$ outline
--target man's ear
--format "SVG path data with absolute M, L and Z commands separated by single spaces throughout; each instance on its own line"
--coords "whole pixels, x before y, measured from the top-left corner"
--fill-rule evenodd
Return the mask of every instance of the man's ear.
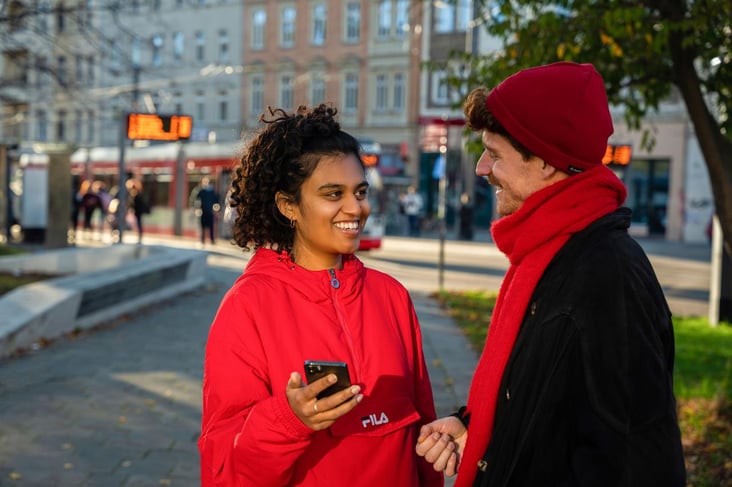
M 279 212 L 287 219 L 291 221 L 294 215 L 291 202 L 288 196 L 281 192 L 277 192 L 275 196 L 275 202 Z
M 564 179 L 570 175 L 558 169 L 540 158 L 538 158 L 540 162 L 541 166 L 541 172 L 543 177 L 546 181 L 555 182 L 559 180 Z

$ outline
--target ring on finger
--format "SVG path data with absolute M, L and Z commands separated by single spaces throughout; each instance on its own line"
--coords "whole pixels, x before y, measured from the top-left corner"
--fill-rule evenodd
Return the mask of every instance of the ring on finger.
M 315 413 L 318 413 L 317 400 L 316 400 L 313 405 L 313 410 L 314 408 Z

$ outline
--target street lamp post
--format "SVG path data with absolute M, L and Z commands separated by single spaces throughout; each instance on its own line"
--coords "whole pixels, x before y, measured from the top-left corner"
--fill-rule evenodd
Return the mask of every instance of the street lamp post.
M 445 241 L 446 237 L 446 201 L 447 179 L 446 175 L 447 171 L 447 160 L 448 138 L 449 128 L 446 124 L 446 134 L 444 140 L 444 144 L 440 146 L 440 156 L 442 159 L 441 169 L 438 186 L 438 210 L 439 234 L 438 286 L 439 290 L 443 290 L 444 284 Z

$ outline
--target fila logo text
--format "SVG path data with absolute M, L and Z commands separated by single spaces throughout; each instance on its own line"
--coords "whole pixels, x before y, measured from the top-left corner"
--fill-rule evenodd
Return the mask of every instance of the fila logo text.
M 385 424 L 389 422 L 388 418 L 384 412 L 381 412 L 380 416 L 377 417 L 377 414 L 371 414 L 367 416 L 362 417 L 361 420 L 363 428 L 367 428 L 369 425 L 374 426 Z

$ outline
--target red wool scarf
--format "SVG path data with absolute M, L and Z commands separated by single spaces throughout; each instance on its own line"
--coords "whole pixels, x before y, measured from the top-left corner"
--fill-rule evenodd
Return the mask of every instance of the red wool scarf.
M 499 249 L 508 257 L 510 265 L 501 285 L 492 317 L 484 350 L 480 358 L 471 384 L 466 411 L 470 416 L 467 443 L 461 459 L 455 487 L 467 487 L 472 485 L 477 474 L 477 464 L 484 454 L 492 434 L 497 395 L 505 368 L 523 319 L 530 298 L 545 269 L 558 251 L 572 235 L 582 230 L 595 220 L 617 209 L 625 201 L 626 189 L 614 173 L 604 166 L 599 166 L 556 183 L 533 194 L 525 201 L 519 210 L 494 222 L 491 228 L 492 237 Z

